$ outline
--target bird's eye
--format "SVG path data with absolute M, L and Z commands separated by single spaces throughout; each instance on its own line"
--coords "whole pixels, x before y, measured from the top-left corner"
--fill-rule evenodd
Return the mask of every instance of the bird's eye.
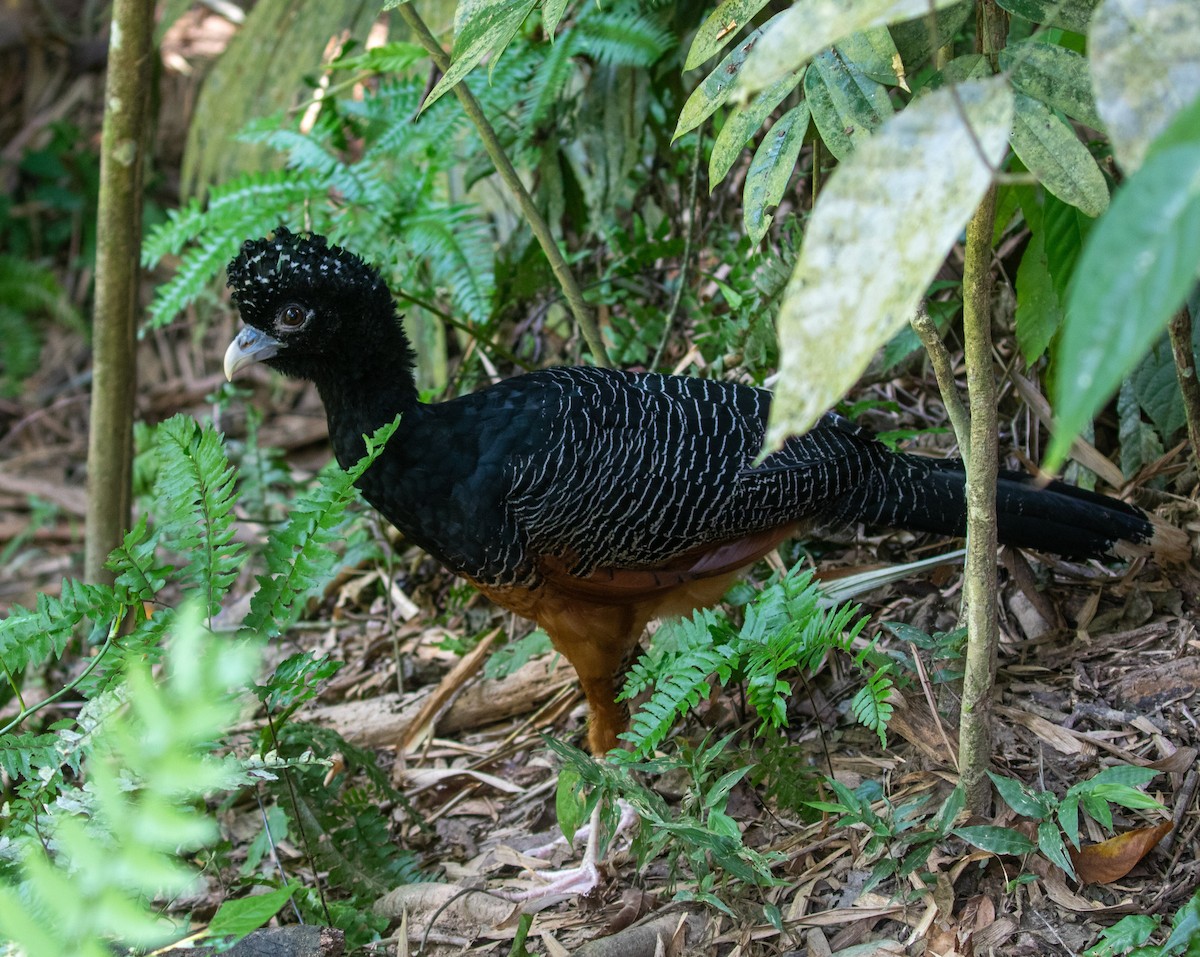
M 279 314 L 279 324 L 286 329 L 296 329 L 303 325 L 307 318 L 306 310 L 295 304 L 291 304 L 284 307 Z

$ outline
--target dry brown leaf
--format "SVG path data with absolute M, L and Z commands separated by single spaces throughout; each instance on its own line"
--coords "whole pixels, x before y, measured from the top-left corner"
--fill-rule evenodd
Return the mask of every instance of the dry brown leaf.
M 929 957 L 974 957 L 975 952 L 971 932 L 958 924 L 947 924 L 936 927 L 927 940 L 926 953 Z
M 1171 830 L 1174 824 L 1170 821 L 1164 821 L 1153 827 L 1140 828 L 1122 833 L 1099 843 L 1086 846 L 1079 850 L 1069 849 L 1073 864 L 1082 883 L 1111 883 L 1123 877 L 1153 849 Z
M 434 733 L 437 720 L 443 711 L 447 709 L 466 683 L 481 668 L 491 646 L 503 629 L 497 627 L 483 637 L 469 653 L 463 656 L 443 678 L 433 693 L 425 699 L 422 710 L 405 735 L 401 744 L 401 751 L 409 752 L 421 741 Z
M 1196 748 L 1188 746 L 1179 748 L 1171 754 L 1145 765 L 1147 767 L 1164 773 L 1185 773 L 1193 768 L 1196 764 L 1198 753 Z
M 995 711 L 1001 716 L 1012 720 L 1031 731 L 1042 741 L 1062 754 L 1090 756 L 1095 753 L 1095 748 L 1088 742 L 1081 738 L 1079 734 L 1068 730 L 1041 717 L 1015 708 L 999 707 Z
M 468 768 L 445 768 L 423 767 L 417 768 L 407 767 L 398 773 L 399 782 L 407 786 L 410 798 L 412 791 L 438 784 L 448 779 L 461 778 L 466 777 L 487 785 L 501 792 L 512 794 L 523 794 L 526 789 L 500 777 Z

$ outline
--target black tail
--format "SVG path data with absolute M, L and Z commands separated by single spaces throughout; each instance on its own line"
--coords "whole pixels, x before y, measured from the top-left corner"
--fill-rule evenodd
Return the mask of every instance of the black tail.
M 1185 561 L 1191 555 L 1186 534 L 1127 503 L 1057 481 L 1043 485 L 1026 475 L 1007 471 L 1000 474 L 997 486 L 998 533 L 1001 543 L 1048 552 L 1070 558 L 1153 556 L 1167 562 Z M 861 493 L 838 510 L 837 518 L 954 536 L 966 534 L 965 468 L 961 460 L 936 460 L 914 455 L 887 453 L 881 448 L 871 455 L 874 479 L 860 484 Z

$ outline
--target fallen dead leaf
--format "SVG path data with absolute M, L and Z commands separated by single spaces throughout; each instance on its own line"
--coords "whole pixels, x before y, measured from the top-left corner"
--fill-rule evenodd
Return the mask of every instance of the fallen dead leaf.
M 1140 828 L 1120 834 L 1096 844 L 1088 845 L 1077 851 L 1069 847 L 1071 857 L 1081 883 L 1111 883 L 1123 877 L 1153 849 L 1171 830 L 1174 824 L 1170 821 L 1164 821 L 1154 827 Z

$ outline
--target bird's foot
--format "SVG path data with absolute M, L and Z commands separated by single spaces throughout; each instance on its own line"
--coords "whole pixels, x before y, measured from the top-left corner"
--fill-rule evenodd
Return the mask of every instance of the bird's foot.
M 538 878 L 548 882 L 524 891 L 509 892 L 503 895 L 512 901 L 522 903 L 526 912 L 540 910 L 571 897 L 586 896 L 598 886 L 601 878 L 598 857 L 598 846 L 600 826 L 600 806 L 596 807 L 588 823 L 579 829 L 575 835 L 577 839 L 586 838 L 586 844 L 581 861 L 577 866 L 558 870 L 537 870 L 531 872 Z M 637 821 L 637 814 L 625 801 L 619 801 L 620 817 L 612 838 L 614 839 Z M 527 856 L 548 857 L 553 850 L 565 843 L 565 839 L 558 839 L 545 845 L 525 852 Z

